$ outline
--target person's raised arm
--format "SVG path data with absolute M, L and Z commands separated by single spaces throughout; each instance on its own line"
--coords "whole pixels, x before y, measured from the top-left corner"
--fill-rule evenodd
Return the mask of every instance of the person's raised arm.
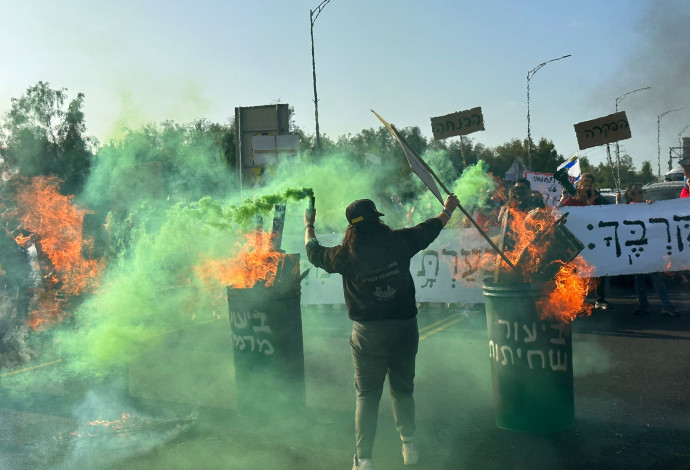
M 316 239 L 314 226 L 316 211 L 315 209 L 306 209 L 304 214 L 305 236 L 305 246 L 311 241 Z
M 447 224 L 451 217 L 453 212 L 459 205 L 459 200 L 455 194 L 449 194 L 444 203 L 444 208 L 437 217 L 441 221 L 443 226 Z

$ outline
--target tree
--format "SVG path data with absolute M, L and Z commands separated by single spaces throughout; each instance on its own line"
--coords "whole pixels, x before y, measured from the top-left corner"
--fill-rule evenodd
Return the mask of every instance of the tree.
M 646 184 L 657 181 L 657 177 L 655 175 L 650 161 L 644 161 L 641 168 L 640 173 L 640 181 L 642 184 Z
M 485 154 L 491 170 L 495 175 L 503 176 L 517 158 L 520 158 L 525 165 L 529 163 L 527 140 L 514 139 L 509 142 L 495 147 L 492 158 L 489 154 Z M 532 171 L 546 173 L 553 173 L 556 169 L 565 159 L 556 152 L 553 142 L 542 137 L 536 146 L 532 145 Z
M 0 154 L 8 166 L 21 175 L 29 177 L 40 175 L 56 175 L 63 181 L 61 191 L 66 194 L 76 194 L 81 190 L 88 176 L 95 139 L 85 136 L 85 129 L 84 115 L 82 110 L 84 95 L 80 93 L 64 107 L 67 101 L 67 89 L 53 90 L 47 82 L 40 81 L 35 85 L 29 88 L 22 97 L 11 99 L 11 107 L 0 127 Z
M 558 166 L 566 160 L 556 152 L 553 142 L 544 138 L 541 138 L 536 147 L 532 149 L 533 171 L 545 173 L 551 173 L 555 172 Z

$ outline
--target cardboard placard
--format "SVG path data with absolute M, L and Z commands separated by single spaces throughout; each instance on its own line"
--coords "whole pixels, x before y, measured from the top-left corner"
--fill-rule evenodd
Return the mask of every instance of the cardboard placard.
M 625 111 L 616 113 L 592 120 L 579 123 L 574 125 L 579 147 L 582 150 L 593 147 L 626 139 L 631 138 L 631 133 Z
M 476 107 L 469 110 L 461 111 L 451 114 L 443 116 L 431 118 L 431 123 L 433 135 L 435 139 L 443 139 L 454 136 L 465 135 L 478 131 L 484 130 L 484 122 L 481 107 Z

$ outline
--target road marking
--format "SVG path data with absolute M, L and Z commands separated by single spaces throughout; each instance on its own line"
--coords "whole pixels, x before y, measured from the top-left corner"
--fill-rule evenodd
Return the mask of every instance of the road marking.
M 456 317 L 457 315 L 458 314 L 453 314 L 435 322 L 425 326 L 419 329 L 419 333 L 423 333 L 433 328 L 438 325 L 450 320 Z
M 452 315 L 446 318 L 420 329 L 420 341 L 424 340 L 430 336 L 440 332 L 446 329 L 451 326 L 456 324 L 462 321 L 466 317 L 456 315 Z
M 60 363 L 63 359 L 59 359 L 52 361 L 20 369 L 14 370 L 0 374 L 0 377 L 7 377 L 19 374 L 33 370 L 41 368 Z

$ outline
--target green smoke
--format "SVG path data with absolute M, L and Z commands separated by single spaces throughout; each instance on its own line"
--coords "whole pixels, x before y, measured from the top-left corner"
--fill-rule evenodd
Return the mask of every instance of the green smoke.
M 123 370 L 174 332 L 227 315 L 227 306 L 223 291 L 213 292 L 197 278 L 194 268 L 204 259 L 227 259 L 235 254 L 259 216 L 268 216 L 277 204 L 287 204 L 285 227 L 286 237 L 301 245 L 302 217 L 308 195 L 316 197 L 317 233 L 343 233 L 346 226 L 345 207 L 355 199 L 370 198 L 386 216 L 383 220 L 395 228 L 407 226 L 438 214 L 442 206 L 416 177 L 405 177 L 406 162 L 401 150 L 398 158 L 371 162 L 343 152 L 326 153 L 317 162 L 283 163 L 267 176 L 262 188 L 244 189 L 241 198 L 235 186 L 235 179 L 212 132 L 200 131 L 198 127 L 165 124 L 129 132 L 122 140 L 109 143 L 99 151 L 81 203 L 97 212 L 91 227 L 101 235 L 96 237 L 106 248 L 101 251 L 109 262 L 98 290 L 86 298 L 73 313 L 73 322 L 55 332 L 56 349 L 73 374 L 83 376 L 111 374 Z M 491 183 L 484 162 L 469 168 L 458 179 L 444 152 L 424 155 L 437 172 L 468 207 L 481 203 L 479 192 L 485 193 Z M 402 212 L 391 205 L 391 195 L 403 196 Z
M 278 167 L 273 177 L 265 189 L 272 192 L 281 187 L 292 187 L 307 186 L 313 189 L 315 200 L 317 231 L 343 231 L 347 224 L 345 217 L 345 208 L 356 199 L 372 199 L 380 206 L 388 195 L 397 189 L 392 186 L 386 186 L 378 182 L 391 171 L 391 164 L 386 162 L 376 164 L 360 163 L 351 155 L 339 152 L 324 155 L 318 163 L 301 163 L 298 167 L 293 163 L 284 163 Z M 298 225 L 301 230 L 301 214 Z
M 150 232 L 141 225 L 132 241 L 129 252 L 111 263 L 98 292 L 87 299 L 75 314 L 75 328 L 62 330 L 56 334 L 56 343 L 62 355 L 68 357 L 70 370 L 77 375 L 102 375 L 118 370 L 161 341 L 166 332 L 188 326 L 198 317 L 203 318 L 215 310 L 220 311 L 221 305 L 213 301 L 214 296 L 203 289 L 195 278 L 193 269 L 203 252 L 213 255 L 219 253 L 220 239 L 226 231 L 212 226 L 218 222 L 208 217 L 214 213 L 206 210 L 209 204 L 186 207 L 175 206 L 166 211 L 166 220 L 156 232 Z
M 478 207 L 485 207 L 490 198 L 490 192 L 495 190 L 495 184 L 492 177 L 488 172 L 488 164 L 481 159 L 474 165 L 468 166 L 454 183 L 452 187 L 453 192 L 457 195 L 461 203 L 468 211 Z
M 192 204 L 179 203 L 166 210 L 163 224 L 152 233 L 141 223 L 130 242 L 131 249 L 111 264 L 98 292 L 86 300 L 76 313 L 76 329 L 65 329 L 56 334 L 55 340 L 61 353 L 69 358 L 69 367 L 74 375 L 100 375 L 119 370 L 164 339 L 170 331 L 191 327 L 197 322 L 212 319 L 227 309 L 222 291 L 214 292 L 200 282 L 193 269 L 205 259 L 227 259 L 235 255 L 244 239 L 247 223 L 272 210 L 275 204 L 302 199 L 311 193 L 309 188 L 288 189 L 280 193 L 264 195 L 237 205 L 206 197 Z
M 235 176 L 228 163 L 224 151 L 225 143 L 219 142 L 224 136 L 215 125 L 202 121 L 184 125 L 167 122 L 157 126 L 149 125 L 135 131 L 130 129 L 122 139 L 110 142 L 99 149 L 92 166 L 90 177 L 79 201 L 94 210 L 107 213 L 110 208 L 125 213 L 143 202 L 163 206 L 182 201 L 195 201 L 206 195 L 221 198 L 235 191 Z
M 282 192 L 273 194 L 263 195 L 253 199 L 245 199 L 243 203 L 237 206 L 231 205 L 227 211 L 223 211 L 230 220 L 237 223 L 245 226 L 255 220 L 257 215 L 265 215 L 271 212 L 277 204 L 281 204 L 290 201 L 298 201 L 314 194 L 312 188 L 301 188 L 297 189 L 289 188 Z

